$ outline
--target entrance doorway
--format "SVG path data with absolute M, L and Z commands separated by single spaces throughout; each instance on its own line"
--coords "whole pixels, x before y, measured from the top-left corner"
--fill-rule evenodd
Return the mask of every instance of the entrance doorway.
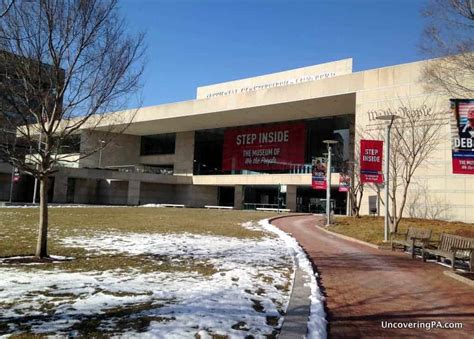
M 219 206 L 234 206 L 234 200 L 235 188 L 231 186 L 222 186 L 218 187 L 218 202 Z
M 286 193 L 279 193 L 280 186 L 276 185 L 269 186 L 265 186 L 246 186 L 245 189 L 244 209 L 269 208 L 286 208 Z
M 297 187 L 297 212 L 314 213 L 326 213 L 326 190 L 315 190 L 310 187 Z M 331 206 L 333 209 L 335 214 L 342 215 L 346 215 L 347 211 L 347 192 L 339 192 L 337 188 L 331 188 Z

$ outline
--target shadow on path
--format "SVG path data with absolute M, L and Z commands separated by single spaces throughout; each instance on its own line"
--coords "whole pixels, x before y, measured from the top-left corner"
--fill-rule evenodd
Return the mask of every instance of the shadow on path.
M 474 288 L 445 276 L 443 272 L 446 268 L 439 265 L 422 263 L 421 260 L 413 260 L 406 254 L 380 250 L 338 238 L 314 227 L 317 224 L 323 224 L 322 218 L 313 216 L 296 216 L 275 220 L 273 224 L 294 236 L 311 259 L 316 271 L 320 274 L 319 282 L 326 299 L 326 308 L 329 324 L 328 328 L 329 338 L 387 337 L 471 338 L 474 331 Z M 429 322 L 431 326 L 453 322 L 462 322 L 463 329 L 418 328 Z M 412 328 L 386 328 L 386 322 L 402 322 L 401 327 L 412 323 Z

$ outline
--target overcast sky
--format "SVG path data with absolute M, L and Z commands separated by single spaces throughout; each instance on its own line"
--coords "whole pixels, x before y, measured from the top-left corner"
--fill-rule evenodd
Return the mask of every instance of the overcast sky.
M 423 26 L 420 10 L 426 1 L 415 0 L 197 0 L 121 0 L 120 5 L 131 30 L 141 30 L 147 32 L 147 65 L 144 79 L 143 106 L 195 99 L 196 87 L 204 85 L 270 73 L 352 57 L 356 71 L 409 62 L 423 59 L 417 48 Z

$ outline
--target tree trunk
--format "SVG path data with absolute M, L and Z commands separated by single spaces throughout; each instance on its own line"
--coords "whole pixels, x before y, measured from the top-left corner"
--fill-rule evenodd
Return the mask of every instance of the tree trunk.
M 40 203 L 39 210 L 40 208 L 39 219 L 39 223 L 38 238 L 36 252 L 36 257 L 43 258 L 48 256 L 47 247 L 48 218 L 48 199 L 47 195 L 48 177 L 44 176 L 39 179 L 40 183 Z

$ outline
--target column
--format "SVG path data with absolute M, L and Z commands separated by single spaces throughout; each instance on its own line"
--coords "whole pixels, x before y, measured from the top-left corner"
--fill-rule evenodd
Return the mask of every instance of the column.
M 66 203 L 67 201 L 68 178 L 68 176 L 59 174 L 54 177 L 54 183 L 53 202 L 56 203 Z
M 239 210 L 240 210 L 243 208 L 244 196 L 244 186 L 240 185 L 236 185 L 235 187 L 234 194 L 234 209 Z
M 286 208 L 289 209 L 294 212 L 297 208 L 297 186 L 295 185 L 287 185 L 286 200 Z
M 176 133 L 175 149 L 174 162 L 174 173 L 181 175 L 192 175 L 194 163 L 193 164 L 194 154 L 194 142 L 195 134 L 193 130 L 189 132 L 182 132 Z
M 127 204 L 130 205 L 138 205 L 140 200 L 140 181 L 136 180 L 130 180 L 128 183 L 128 189 Z

